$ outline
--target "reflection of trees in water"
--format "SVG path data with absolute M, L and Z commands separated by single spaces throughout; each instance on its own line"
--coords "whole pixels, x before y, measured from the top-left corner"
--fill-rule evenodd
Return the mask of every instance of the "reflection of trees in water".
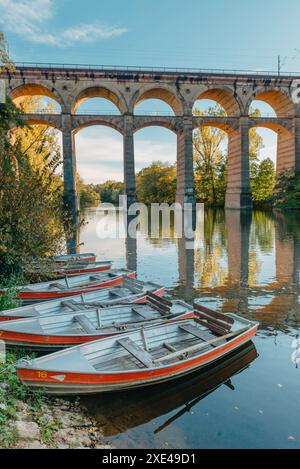
M 273 251 L 274 245 L 275 236 L 274 225 L 274 219 L 271 212 L 258 211 L 254 211 L 252 217 L 252 222 L 250 240 L 250 245 L 254 244 L 259 246 L 259 247 L 262 252 L 269 253 Z
M 226 246 L 226 239 L 225 218 L 223 210 L 215 210 L 209 209 L 205 211 L 204 220 L 204 237 L 203 244 L 195 252 L 195 258 L 196 288 L 211 288 L 222 285 L 225 283 L 227 272 L 226 268 L 222 265 L 222 261 L 227 257 Z
M 274 252 L 275 240 L 275 233 L 274 220 L 271 212 L 258 211 L 254 211 L 252 217 L 252 222 L 250 234 L 249 263 L 249 269 L 248 280 L 249 286 L 258 285 L 258 277 L 261 272 L 264 263 L 258 258 L 259 251 L 265 254 L 268 254 Z
M 166 225 L 164 230 L 163 220 L 163 216 L 161 211 L 158 218 L 152 216 L 151 211 L 151 207 L 149 206 L 147 211 L 142 211 L 136 215 L 140 215 L 140 222 L 137 228 L 138 233 L 142 236 L 147 238 L 150 244 L 156 247 L 160 247 L 164 245 L 174 244 L 176 240 L 176 233 L 175 226 L 174 211 L 170 211 L 170 218 L 166 217 Z M 157 232 L 156 236 L 153 235 Z

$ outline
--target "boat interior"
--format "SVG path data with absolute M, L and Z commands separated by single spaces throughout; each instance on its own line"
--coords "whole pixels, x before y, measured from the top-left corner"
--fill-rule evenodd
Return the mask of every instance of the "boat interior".
M 104 309 L 102 308 L 83 310 L 82 304 L 71 301 L 62 302 L 62 305 L 70 308 L 69 314 L 61 314 L 28 319 L 10 322 L 1 326 L 2 330 L 35 334 L 60 335 L 97 335 L 101 332 L 105 334 L 114 333 L 119 333 L 145 325 L 156 320 L 166 320 L 175 318 L 181 315 L 193 312 L 193 308 L 182 301 L 176 300 L 172 302 L 168 300 L 149 293 L 146 304 L 137 304 L 108 307 Z
M 30 291 L 35 290 L 42 291 L 54 289 L 55 290 L 67 290 L 74 287 L 78 288 L 87 284 L 91 285 L 94 283 L 111 278 L 116 278 L 123 275 L 127 275 L 128 271 L 121 269 L 119 270 L 114 270 L 102 272 L 91 275 L 86 274 L 75 276 L 66 276 L 62 279 L 59 279 L 55 281 L 43 282 L 36 284 L 29 285 L 22 289 L 24 291 Z
M 234 315 L 219 315 L 219 313 L 211 312 L 219 316 L 223 316 L 227 320 L 216 319 L 215 315 L 204 313 L 198 309 L 196 318 L 176 322 L 142 328 L 132 333 L 89 343 L 61 352 L 55 353 L 50 358 L 44 357 L 36 360 L 36 366 L 46 369 L 83 372 L 116 372 L 143 369 L 148 369 L 176 363 L 193 357 L 224 344 L 231 339 L 253 327 L 254 323 Z M 195 310 L 200 305 L 194 305 Z

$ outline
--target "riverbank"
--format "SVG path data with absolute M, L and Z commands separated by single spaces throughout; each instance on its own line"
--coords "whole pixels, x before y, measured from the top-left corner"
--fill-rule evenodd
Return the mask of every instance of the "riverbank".
M 111 445 L 107 444 L 95 425 L 92 418 L 88 416 L 78 400 L 72 400 L 56 398 L 47 398 L 40 393 L 28 390 L 19 380 L 15 371 L 14 364 L 20 354 L 8 353 L 5 363 L 0 364 L 0 448 L 21 449 L 66 449 L 70 448 L 85 449 L 112 449 Z

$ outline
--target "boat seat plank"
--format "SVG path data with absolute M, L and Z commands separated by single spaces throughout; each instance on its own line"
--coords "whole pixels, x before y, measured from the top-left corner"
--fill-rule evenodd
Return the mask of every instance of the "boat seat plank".
M 109 293 L 111 295 L 118 298 L 123 298 L 124 296 L 124 291 L 121 290 L 119 291 L 110 290 Z
M 148 352 L 144 350 L 130 339 L 131 338 L 123 338 L 118 340 L 118 343 L 124 348 L 132 355 L 142 363 L 145 367 L 150 368 L 154 366 L 153 360 L 152 356 Z
M 153 312 L 145 310 L 145 309 L 142 311 L 137 308 L 132 308 L 132 312 L 137 314 L 142 317 L 142 318 L 147 320 L 148 319 L 154 319 L 155 315 L 154 317 Z
M 83 307 L 78 304 L 71 301 L 63 301 L 61 304 L 62 306 L 67 307 L 73 311 L 77 311 L 83 309 L 81 308 Z
M 96 328 L 95 327 L 88 318 L 83 314 L 78 315 L 74 316 L 74 321 L 77 321 L 85 332 L 89 334 L 93 334 L 96 332 Z
M 58 283 L 51 283 L 48 288 L 50 289 L 53 288 L 61 290 L 65 290 L 66 288 L 66 286 L 64 286 Z
M 196 303 L 194 303 L 194 309 L 199 312 L 202 313 L 204 313 L 206 316 L 221 320 L 223 322 L 225 322 L 231 326 L 233 325 L 234 321 L 231 317 L 223 313 L 219 313 L 215 311 Z
M 195 326 L 191 325 L 184 325 L 180 326 L 180 329 L 193 335 L 199 338 L 205 342 L 208 342 L 212 340 L 216 339 L 216 336 L 207 332 L 201 330 Z M 218 343 L 224 343 L 225 341 L 221 342 Z

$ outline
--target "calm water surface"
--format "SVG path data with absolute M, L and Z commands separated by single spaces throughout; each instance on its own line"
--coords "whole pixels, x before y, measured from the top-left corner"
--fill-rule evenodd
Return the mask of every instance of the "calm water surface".
M 96 228 L 101 226 L 104 214 L 94 209 L 86 211 L 87 223 L 81 233 L 82 251 L 95 251 L 99 257 L 112 259 L 116 267 L 126 266 L 137 270 L 138 278 L 157 282 L 169 287 L 174 295 L 190 302 L 201 298 L 201 303 L 224 312 L 235 312 L 260 322 L 260 330 L 253 342 L 214 367 L 179 380 L 147 389 L 85 398 L 83 402 L 96 419 L 107 440 L 120 448 L 300 448 L 300 354 L 297 368 L 297 351 L 293 346 L 300 328 L 300 213 L 256 212 L 249 214 L 209 210 L 202 214 L 197 224 L 195 250 L 187 249 L 185 240 L 169 239 L 152 239 L 142 227 L 136 239 L 102 240 L 98 238 Z

